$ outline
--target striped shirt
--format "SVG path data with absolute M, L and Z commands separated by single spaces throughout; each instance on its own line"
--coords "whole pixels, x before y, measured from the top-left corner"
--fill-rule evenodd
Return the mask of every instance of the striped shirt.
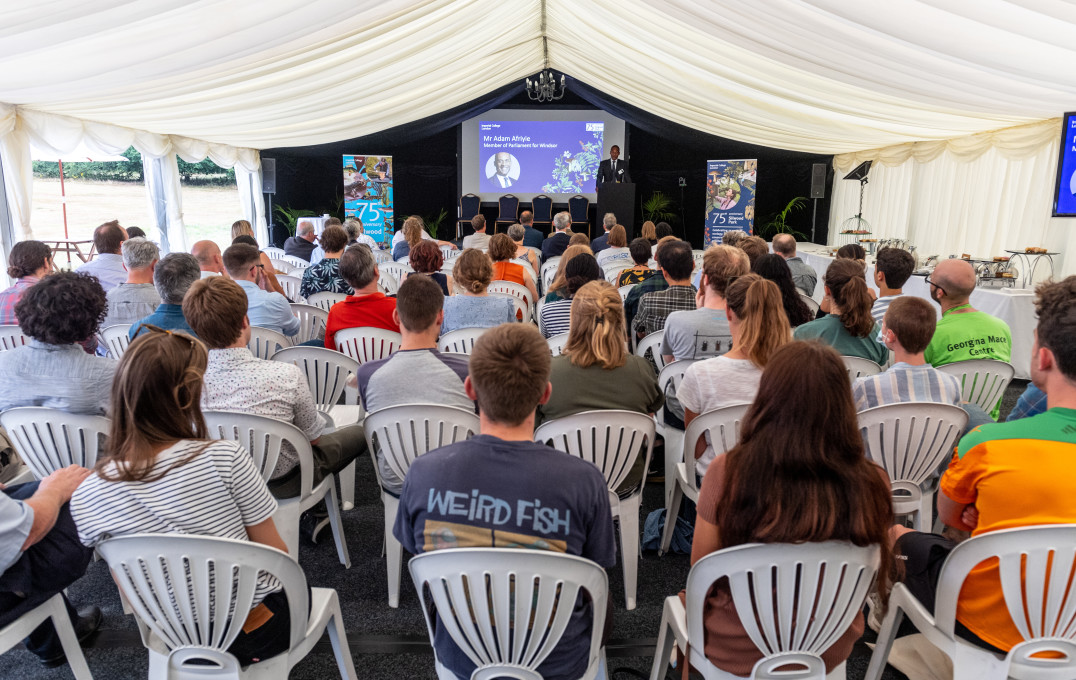
M 540 329 L 544 337 L 549 338 L 557 334 L 568 332 L 570 328 L 570 315 L 572 299 L 564 299 L 547 303 L 542 307 L 539 322 Z
M 961 404 L 961 386 L 958 378 L 940 371 L 927 364 L 915 366 L 900 361 L 884 372 L 877 375 L 858 378 L 853 385 L 853 394 L 857 411 L 889 404 L 911 402 L 930 402 L 957 405 Z
M 881 325 L 886 312 L 889 306 L 893 300 L 897 299 L 901 295 L 893 295 L 891 296 L 884 296 L 877 298 L 873 304 L 871 311 L 871 314 L 877 324 Z
M 70 503 L 70 511 L 76 524 L 80 541 L 91 548 L 109 537 L 143 533 L 170 533 L 218 537 L 249 541 L 246 528 L 271 518 L 278 506 L 260 475 L 250 454 L 238 443 L 227 441 L 183 440 L 158 454 L 149 478 L 167 470 L 164 476 L 153 481 L 110 482 L 95 474 L 86 479 L 77 489 Z M 275 578 L 262 573 L 259 577 L 253 605 L 260 603 L 265 596 L 281 587 Z M 198 453 L 184 464 L 172 467 L 200 449 Z M 114 464 L 105 467 L 106 474 L 115 471 Z

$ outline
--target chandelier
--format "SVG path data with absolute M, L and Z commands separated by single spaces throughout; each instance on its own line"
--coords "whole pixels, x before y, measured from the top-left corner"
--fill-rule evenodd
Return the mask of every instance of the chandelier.
M 533 81 L 526 79 L 526 91 L 530 99 L 535 101 L 542 102 L 554 101 L 561 99 L 566 91 L 566 77 L 562 74 L 560 78 L 559 91 L 557 86 L 556 79 L 552 71 L 546 70 L 539 74 L 539 77 Z

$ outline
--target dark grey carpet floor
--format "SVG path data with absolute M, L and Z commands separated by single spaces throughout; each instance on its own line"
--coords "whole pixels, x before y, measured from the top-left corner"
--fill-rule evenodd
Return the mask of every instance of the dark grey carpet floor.
M 343 515 L 352 561 L 350 571 L 338 563 L 329 532 L 318 545 L 302 544 L 299 558 L 311 585 L 336 589 L 340 597 L 346 628 L 359 679 L 434 678 L 433 661 L 418 600 L 404 567 L 399 610 L 388 607 L 386 569 L 381 553 L 383 512 L 369 460 L 363 459 L 358 468 L 356 508 Z M 609 570 L 610 593 L 614 614 L 614 625 L 608 650 L 610 670 L 628 667 L 648 674 L 661 616 L 663 598 L 682 590 L 690 567 L 687 555 L 670 555 L 660 558 L 650 551 L 640 559 L 637 609 L 625 611 L 620 567 Z M 95 562 L 84 577 L 69 589 L 69 596 L 75 605 L 98 604 L 106 613 L 102 631 L 85 653 L 95 680 L 129 680 L 147 677 L 147 656 L 132 620 L 122 614 L 116 590 L 104 562 Z M 32 655 L 19 646 L 0 656 L 0 678 L 7 680 L 38 679 L 47 680 L 72 678 L 67 666 L 45 671 Z M 291 672 L 292 679 L 329 680 L 339 677 L 327 637 Z M 847 677 L 852 680 L 863 679 L 871 653 L 865 642 L 874 640 L 869 628 L 847 662 Z M 648 484 L 644 497 L 643 515 L 661 506 L 661 484 Z M 1026 381 L 1014 381 L 1005 395 L 1001 414 L 1004 418 L 1026 386 Z M 903 680 L 905 676 L 887 667 L 884 680 Z M 614 674 L 614 680 L 632 677 L 628 674 Z

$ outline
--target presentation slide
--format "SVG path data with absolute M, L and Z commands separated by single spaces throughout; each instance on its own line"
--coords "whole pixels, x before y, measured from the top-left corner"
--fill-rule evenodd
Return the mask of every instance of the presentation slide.
M 1055 193 L 1054 216 L 1076 216 L 1076 113 L 1066 113 L 1063 119 L 1063 126 L 1058 165 L 1057 183 L 1055 187 Z
M 510 193 L 525 201 L 544 193 L 560 203 L 579 193 L 595 201 L 595 179 L 601 159 L 608 157 L 608 148 L 616 143 L 626 157 L 623 121 L 600 111 L 551 110 L 540 117 L 532 110 L 494 110 L 465 122 L 462 127 L 461 176 L 463 180 L 463 193 L 476 193 L 485 201 L 495 202 L 500 195 Z

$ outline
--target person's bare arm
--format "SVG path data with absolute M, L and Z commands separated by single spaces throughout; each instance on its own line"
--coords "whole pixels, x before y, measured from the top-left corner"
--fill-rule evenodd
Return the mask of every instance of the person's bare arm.
M 937 498 L 937 506 L 940 520 L 945 524 L 954 528 L 966 531 L 971 531 L 975 529 L 974 525 L 970 526 L 965 523 L 964 518 L 965 511 L 969 508 L 974 508 L 974 504 L 967 504 L 961 503 L 950 498 L 943 492 L 939 491 Z M 976 511 L 975 518 L 977 523 L 978 514 Z
M 523 271 L 524 283 L 531 297 L 530 300 L 536 304 L 538 298 L 537 291 L 534 280 L 529 271 L 525 269 Z
M 276 548 L 286 553 L 288 549 L 279 534 L 272 519 L 271 518 L 254 525 L 247 526 L 246 531 L 249 539 L 253 542 Z
M 693 566 L 699 560 L 708 555 L 718 550 L 720 546 L 717 526 L 700 517 L 696 517 L 696 522 L 692 542 L 692 548 L 690 562 Z
M 262 270 L 266 280 L 267 290 L 277 292 L 285 296 L 283 288 L 276 277 L 275 270 L 269 257 L 264 253 L 259 253 L 259 258 L 260 262 L 263 266 Z
M 706 449 L 706 441 L 704 437 L 700 437 L 695 444 L 695 458 L 699 459 Z M 700 415 L 694 412 L 689 409 L 685 408 L 685 418 L 684 416 L 685 429 L 696 418 Z
M 61 507 L 70 500 L 76 488 L 91 474 L 91 470 L 75 465 L 71 465 L 55 471 L 40 482 L 37 490 L 32 497 L 23 502 L 34 510 L 33 522 L 28 536 L 21 549 L 24 551 L 42 539 L 54 526 Z

